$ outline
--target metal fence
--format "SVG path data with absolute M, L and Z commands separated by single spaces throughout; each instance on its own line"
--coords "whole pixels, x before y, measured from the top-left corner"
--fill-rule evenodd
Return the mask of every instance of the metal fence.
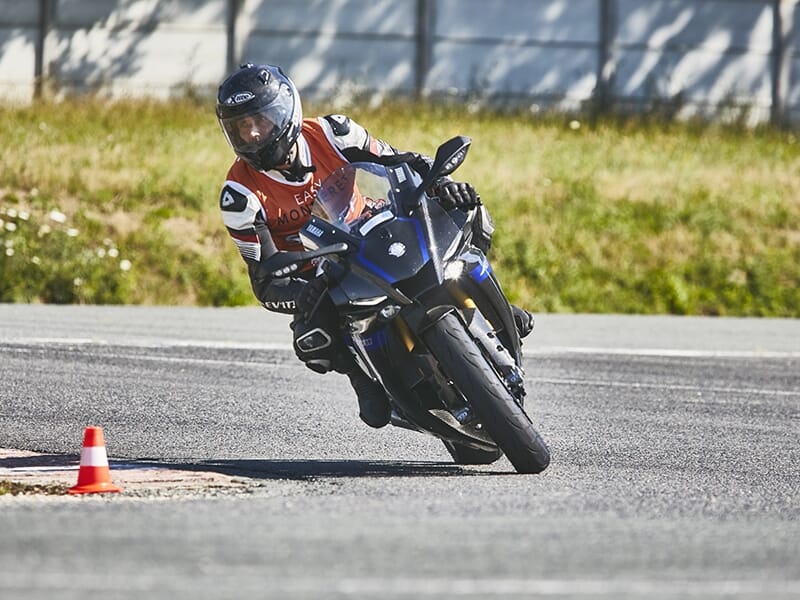
M 109 94 L 166 95 L 213 87 L 241 60 L 281 64 L 308 97 L 353 94 L 447 95 L 491 102 L 520 102 L 535 107 L 577 110 L 588 105 L 638 107 L 658 105 L 688 112 L 746 112 L 754 121 L 800 123 L 800 61 L 796 49 L 800 33 L 797 0 L 291 0 L 0 0 L 0 97 L 26 100 L 39 95 L 94 90 Z

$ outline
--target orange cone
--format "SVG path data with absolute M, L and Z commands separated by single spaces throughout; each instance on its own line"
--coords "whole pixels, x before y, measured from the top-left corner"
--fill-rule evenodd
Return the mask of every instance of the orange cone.
M 77 484 L 69 489 L 67 493 L 74 494 L 116 492 L 123 491 L 111 482 L 110 472 L 104 440 L 102 427 L 90 426 L 85 428 L 82 452 Z

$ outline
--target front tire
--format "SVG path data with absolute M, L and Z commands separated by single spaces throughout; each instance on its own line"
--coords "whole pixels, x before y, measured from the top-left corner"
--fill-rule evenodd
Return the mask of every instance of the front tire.
M 448 313 L 426 330 L 423 336 L 425 342 L 439 363 L 445 374 L 466 399 L 489 434 L 519 473 L 540 473 L 546 469 L 550 461 L 549 450 L 525 412 L 517 403 L 496 372 L 489 363 L 456 315 Z

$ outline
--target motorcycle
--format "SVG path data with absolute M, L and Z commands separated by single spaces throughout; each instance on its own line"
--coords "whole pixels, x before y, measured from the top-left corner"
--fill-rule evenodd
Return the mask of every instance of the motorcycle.
M 342 335 L 360 368 L 383 387 L 392 407 L 390 424 L 439 437 L 457 464 L 490 464 L 504 453 L 518 473 L 540 473 L 550 464 L 550 451 L 524 410 L 525 394 L 520 340 L 511 309 L 484 253 L 472 243 L 472 224 L 480 207 L 447 212 L 425 192 L 437 178 L 453 173 L 465 160 L 471 141 L 460 135 L 440 145 L 429 173 L 424 179 L 405 163 L 389 166 L 372 163 L 351 163 L 330 174 L 318 189 L 313 215 L 299 233 L 306 251 L 278 252 L 262 263 L 262 269 L 272 277 L 288 277 L 313 263 L 327 282 L 328 292 L 339 316 Z M 331 342 L 323 331 L 313 330 L 295 340 L 298 346 L 310 351 Z

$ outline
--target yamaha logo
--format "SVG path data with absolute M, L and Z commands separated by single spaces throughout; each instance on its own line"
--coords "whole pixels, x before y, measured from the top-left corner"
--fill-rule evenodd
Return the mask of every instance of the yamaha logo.
M 320 228 L 312 224 L 307 224 L 306 229 L 309 234 L 319 238 L 324 234 L 324 231 Z
M 388 255 L 396 257 L 402 257 L 406 252 L 406 246 L 402 243 L 398 242 L 394 242 L 389 246 L 388 251 Z

